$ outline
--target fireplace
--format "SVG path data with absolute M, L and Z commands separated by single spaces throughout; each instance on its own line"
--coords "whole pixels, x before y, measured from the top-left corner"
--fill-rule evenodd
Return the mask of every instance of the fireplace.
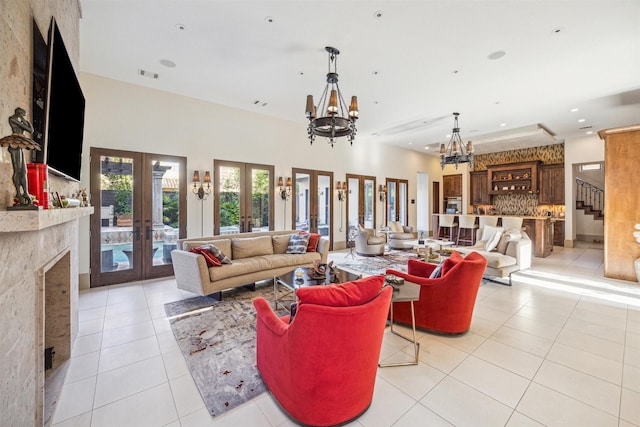
M 0 336 L 0 358 L 4 361 L 0 365 L 0 401 L 2 425 L 48 425 L 69 365 L 72 345 L 78 329 L 78 264 L 80 220 L 93 213 L 93 207 L 81 208 L 15 212 L 0 211 L 0 321 L 3 326 L 3 332 Z M 52 348 L 51 368 L 45 370 L 45 351 Z

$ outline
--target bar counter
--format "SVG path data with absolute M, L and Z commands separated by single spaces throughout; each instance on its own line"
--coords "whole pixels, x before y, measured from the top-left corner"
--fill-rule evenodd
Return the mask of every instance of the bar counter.
M 546 257 L 550 255 L 553 250 L 554 240 L 554 223 L 559 221 L 563 225 L 564 218 L 560 218 L 547 216 L 511 215 L 491 215 L 469 214 L 476 216 L 476 224 L 479 224 L 479 217 L 498 217 L 498 226 L 502 225 L 502 218 L 522 218 L 522 227 L 532 241 L 533 245 L 533 255 L 536 257 Z M 439 227 L 439 214 L 432 214 L 432 229 L 435 233 Z M 452 214 L 457 218 L 462 214 Z M 565 238 L 562 235 L 562 240 Z

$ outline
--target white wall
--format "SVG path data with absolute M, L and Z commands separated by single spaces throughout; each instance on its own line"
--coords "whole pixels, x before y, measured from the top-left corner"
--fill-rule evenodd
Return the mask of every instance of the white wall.
M 604 142 L 595 134 L 583 137 L 565 140 L 565 192 L 566 208 L 565 213 L 566 217 L 565 226 L 565 245 L 571 247 L 576 238 L 576 220 L 575 197 L 575 182 L 573 170 L 574 164 L 600 161 L 604 161 Z
M 291 167 L 334 171 L 334 181 L 344 181 L 346 173 L 376 175 L 377 184 L 383 183 L 386 177 L 409 180 L 409 200 L 417 198 L 417 172 L 425 172 L 434 180 L 441 180 L 442 173 L 438 158 L 418 152 L 372 142 L 363 134 L 358 134 L 352 147 L 342 139 L 332 148 L 321 137 L 311 146 L 307 138 L 306 121 L 302 113 L 298 122 L 285 121 L 267 116 L 226 107 L 83 73 L 80 78 L 87 105 L 85 121 L 82 180 L 82 186 L 89 186 L 89 147 L 98 147 L 183 156 L 187 157 L 187 176 L 191 177 L 193 169 L 213 171 L 213 159 L 238 161 L 275 165 L 275 178 L 291 176 Z M 200 235 L 200 206 L 195 197 L 188 197 L 187 234 L 191 237 Z M 88 272 L 89 235 L 87 222 L 81 231 L 81 253 L 86 254 L 80 265 L 81 274 Z M 204 235 L 212 235 L 214 201 L 210 198 L 204 205 Z M 344 242 L 344 236 L 338 232 L 341 205 L 335 196 L 333 242 Z M 283 229 L 283 203 L 275 198 L 275 229 Z M 416 227 L 416 204 L 409 204 L 409 224 Z M 381 222 L 383 211 L 382 203 L 377 203 L 376 221 Z M 287 210 L 292 207 L 288 201 Z

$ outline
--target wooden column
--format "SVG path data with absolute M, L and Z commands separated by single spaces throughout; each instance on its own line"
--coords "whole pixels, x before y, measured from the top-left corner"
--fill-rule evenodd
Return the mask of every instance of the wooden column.
M 634 260 L 640 257 L 640 247 L 633 237 L 634 225 L 640 223 L 640 124 L 628 127 L 604 130 L 598 131 L 599 137 L 605 141 L 605 164 L 604 255 L 604 269 L 605 277 L 627 280 L 637 282 L 634 267 Z

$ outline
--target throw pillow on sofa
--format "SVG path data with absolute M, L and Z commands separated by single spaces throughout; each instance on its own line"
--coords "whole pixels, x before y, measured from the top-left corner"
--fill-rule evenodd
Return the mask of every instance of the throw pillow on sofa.
M 309 241 L 309 234 L 292 234 L 289 239 L 289 243 L 286 252 L 288 254 L 302 254 L 306 253 Z
M 189 250 L 189 252 L 195 253 L 203 255 L 208 267 L 221 266 L 221 262 L 210 252 L 209 252 L 208 248 L 202 247 L 197 247 Z
M 522 237 L 520 230 L 516 229 L 511 229 L 504 231 L 497 246 L 497 251 L 505 255 L 507 249 L 508 243 L 512 241 L 516 241 L 521 239 Z
M 221 264 L 232 264 L 232 263 L 231 259 L 226 256 L 217 246 L 212 244 L 202 246 L 207 249 L 208 249 L 209 252 L 221 262 Z
M 496 227 L 485 225 L 483 231 L 481 240 L 486 241 L 486 245 L 485 250 L 489 252 L 496 248 L 499 242 L 501 237 L 504 230 L 502 227 Z
M 307 234 L 309 235 L 309 239 L 307 248 L 307 252 L 316 252 L 317 250 L 317 246 L 320 239 L 321 235 L 317 233 L 309 233 L 305 231 L 302 231 L 298 234 Z

